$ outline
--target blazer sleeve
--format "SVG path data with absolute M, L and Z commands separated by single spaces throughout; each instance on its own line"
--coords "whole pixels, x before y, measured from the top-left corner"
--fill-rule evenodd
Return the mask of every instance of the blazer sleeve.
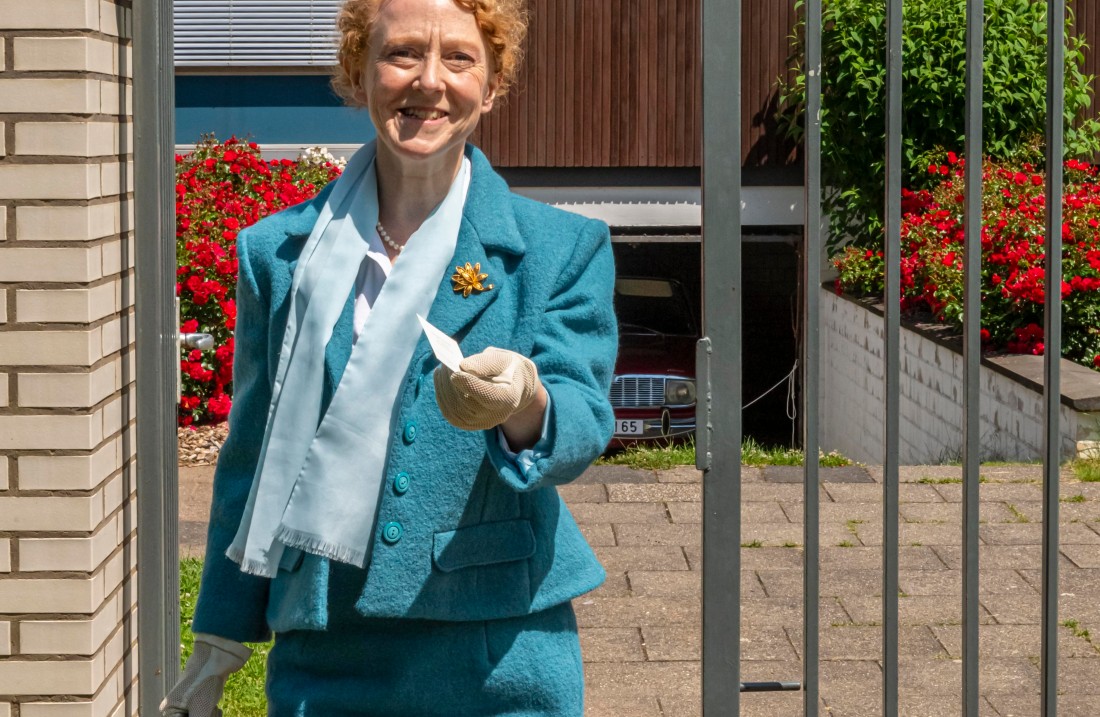
M 268 307 L 260 292 L 248 257 L 247 240 L 251 233 L 247 229 L 238 236 L 239 276 L 237 290 L 237 321 L 234 334 L 234 358 L 233 373 L 234 399 L 229 418 L 229 433 L 221 450 L 215 473 L 205 561 L 192 628 L 194 632 L 206 633 L 241 642 L 261 642 L 271 638 L 265 618 L 270 580 L 244 573 L 225 554 L 236 534 L 251 486 L 261 447 L 271 393 L 268 366 Z
M 613 305 L 615 273 L 609 230 L 603 222 L 589 220 L 580 229 L 572 255 L 555 283 L 535 337 L 531 357 L 538 369 L 540 378 L 552 401 L 546 434 L 540 442 L 540 457 L 523 470 L 505 455 L 494 432 L 487 433 L 487 449 L 489 457 L 501 478 L 516 490 L 525 491 L 568 482 L 578 477 L 605 448 L 612 435 L 614 419 L 608 396 L 617 353 L 618 335 Z

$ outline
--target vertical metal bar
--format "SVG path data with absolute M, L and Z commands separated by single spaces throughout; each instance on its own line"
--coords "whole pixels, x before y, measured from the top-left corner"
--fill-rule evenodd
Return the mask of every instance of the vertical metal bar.
M 1062 277 L 1062 212 L 1065 32 L 1065 0 L 1048 0 L 1047 37 L 1046 157 L 1046 185 L 1045 190 L 1046 224 L 1044 329 L 1044 456 L 1041 641 L 1041 717 L 1054 717 L 1057 713 L 1057 657 L 1059 518 L 1059 472 L 1061 455 L 1060 422 L 1061 291 Z
M 962 714 L 966 717 L 977 717 L 979 713 L 979 562 L 980 408 L 980 358 L 981 298 L 980 291 L 982 204 L 982 120 L 984 0 L 966 0 L 965 144 L 964 265 L 964 360 L 963 383 L 964 440 L 963 445 L 962 550 Z
M 741 0 L 702 0 L 703 78 L 703 171 L 702 176 L 704 333 L 720 362 L 710 374 L 711 412 L 705 418 L 717 439 L 709 441 L 707 459 L 703 460 L 703 617 L 702 672 L 703 714 L 709 717 L 740 714 L 740 515 L 741 373 L 741 232 L 740 228 L 741 154 Z
M 806 0 L 805 42 L 806 104 L 804 145 L 805 161 L 805 220 L 803 349 L 802 354 L 804 481 L 803 543 L 804 547 L 803 596 L 803 712 L 805 717 L 817 717 L 819 701 L 819 607 L 820 603 L 819 484 L 819 366 L 820 344 L 819 319 L 819 294 L 821 282 L 822 238 L 821 193 L 821 43 L 822 23 L 821 0 Z
M 898 481 L 900 406 L 900 232 L 902 97 L 902 0 L 888 0 L 886 22 L 887 48 L 886 180 L 884 362 L 884 385 L 883 547 L 883 714 L 888 717 L 898 714 L 898 526 L 899 496 Z
M 174 302 L 175 271 L 174 218 L 172 1 L 149 0 L 134 3 L 134 100 L 136 238 L 135 255 L 136 290 L 137 414 L 141 429 L 137 431 L 138 511 L 138 556 L 140 713 L 159 715 L 159 702 L 178 675 L 179 659 L 177 497 L 178 493 L 175 377 L 178 364 Z

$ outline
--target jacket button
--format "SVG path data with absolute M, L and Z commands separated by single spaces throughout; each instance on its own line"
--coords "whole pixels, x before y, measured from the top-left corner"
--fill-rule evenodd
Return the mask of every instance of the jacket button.
M 403 526 L 398 522 L 389 522 L 383 527 L 382 536 L 384 541 L 388 544 L 392 545 L 397 543 L 401 538 L 403 534 Z
M 409 487 L 410 480 L 407 472 L 401 471 L 395 477 L 393 483 L 394 492 L 399 495 L 406 493 Z
M 405 424 L 403 434 L 404 440 L 408 443 L 414 442 L 417 434 L 417 426 L 415 421 L 410 421 Z

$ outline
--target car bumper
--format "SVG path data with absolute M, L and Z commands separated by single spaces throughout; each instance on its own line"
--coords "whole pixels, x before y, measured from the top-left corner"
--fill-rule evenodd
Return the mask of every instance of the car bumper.
M 625 444 L 638 441 L 681 438 L 694 434 L 696 425 L 694 407 L 689 408 L 663 409 L 655 416 L 652 411 L 641 412 L 620 410 L 615 412 L 616 430 L 612 437 L 614 441 Z M 631 423 L 634 430 L 627 432 L 620 432 L 623 423 Z

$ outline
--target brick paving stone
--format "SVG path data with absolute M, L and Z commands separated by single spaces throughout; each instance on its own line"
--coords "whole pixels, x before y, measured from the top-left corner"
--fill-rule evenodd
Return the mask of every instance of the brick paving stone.
M 793 691 L 791 692 L 765 692 L 746 694 L 741 697 L 741 717 L 787 717 L 803 714 L 802 699 L 802 693 Z M 823 710 L 820 714 L 826 714 Z
M 979 545 L 979 561 L 980 569 L 1036 569 L 1041 567 L 1041 545 Z M 948 546 L 940 545 L 932 548 L 951 570 L 961 570 L 961 552 L 958 546 Z
M 758 523 L 787 523 L 792 522 L 778 501 L 744 502 L 741 513 L 743 524 Z
M 631 569 L 656 570 L 688 570 L 689 567 L 682 548 L 674 546 L 616 546 L 606 547 L 596 546 L 594 550 L 598 558 L 608 572 L 615 571 L 625 571 Z
M 656 502 L 671 501 L 676 502 L 701 500 L 701 484 L 608 484 L 608 491 L 609 501 L 615 503 Z
M 589 545 L 594 547 L 611 546 L 616 545 L 615 535 L 611 524 L 597 524 L 587 523 L 579 525 L 581 531 Z
M 701 633 L 699 624 L 688 626 L 647 626 L 640 629 L 647 659 L 651 661 L 700 660 Z M 747 659 L 745 642 L 743 638 L 742 643 L 742 659 Z
M 594 523 L 624 523 L 629 522 L 668 523 L 668 516 L 663 505 L 659 503 L 583 503 L 569 505 L 570 512 L 579 524 Z
M 846 484 L 826 484 L 825 489 L 836 502 L 877 502 L 881 504 L 883 491 L 882 486 L 877 484 L 872 485 Z M 943 502 L 943 497 L 935 489 L 939 486 L 904 483 L 899 486 L 899 495 L 901 503 L 914 502 Z
M 604 583 L 599 587 L 586 594 L 590 597 L 628 597 L 631 595 L 630 586 L 626 575 L 624 571 L 614 572 L 608 571 L 607 576 Z
M 948 696 L 941 692 L 926 693 L 909 690 L 902 688 L 899 692 L 899 717 L 963 717 L 960 699 L 954 695 Z M 979 700 L 979 717 L 1000 717 L 991 704 L 982 697 Z
M 1032 545 L 1041 543 L 1042 535 L 1042 525 L 1034 523 L 992 523 L 979 526 L 979 535 L 982 542 L 988 545 Z
M 1004 504 L 1009 510 L 1017 514 L 1016 522 L 1025 522 L 1038 524 L 1042 522 L 1042 503 L 1039 499 L 1034 501 L 1028 501 L 1006 502 Z
M 953 599 L 961 594 L 962 575 L 958 570 L 942 570 L 899 571 L 899 587 L 904 593 L 914 596 L 948 596 Z M 1037 594 L 1034 589 L 1017 571 L 1002 569 L 981 569 L 979 577 L 979 591 L 983 594 L 1008 594 L 1031 597 Z
M 1038 692 L 1032 695 L 1013 695 L 991 694 L 986 697 L 997 710 L 999 717 L 1035 717 L 1040 714 L 1040 698 Z M 1058 696 L 1058 717 L 1097 717 L 1097 697 L 1075 694 L 1064 694 Z
M 1095 593 L 1080 593 L 1068 594 L 1063 590 L 1060 594 L 1059 620 L 1072 619 L 1077 620 L 1083 628 L 1088 629 L 1093 633 L 1093 642 L 1100 645 L 1100 604 Z
M 693 524 L 698 526 L 702 521 L 702 506 L 701 502 L 669 502 L 665 504 L 667 511 L 673 523 L 682 524 Z M 743 516 L 747 505 L 743 504 L 742 509 Z
M 802 597 L 788 597 L 748 599 L 742 600 L 742 623 L 746 625 L 773 626 L 784 626 L 802 623 Z M 846 624 L 850 622 L 849 616 L 836 598 L 821 598 L 819 605 L 819 613 L 821 625 Z
M 962 479 L 962 466 L 944 465 L 932 465 L 902 466 L 898 467 L 899 482 L 912 483 L 927 479 L 937 480 L 950 479 Z M 882 466 L 878 465 L 867 466 L 868 473 L 878 482 L 882 482 Z
M 638 627 L 589 627 L 578 629 L 583 659 L 585 663 L 604 662 L 626 662 L 643 661 L 647 658 L 643 647 L 641 631 Z
M 959 601 L 946 599 L 942 596 L 911 596 L 898 598 L 899 625 L 912 626 L 950 625 L 960 623 L 961 608 Z M 840 602 L 851 617 L 852 624 L 860 625 L 880 625 L 882 621 L 882 599 L 874 597 L 852 597 L 839 597 Z M 988 613 L 982 613 L 981 622 L 990 622 L 991 618 Z
M 828 597 L 847 595 L 879 595 L 881 583 L 881 572 L 877 570 L 841 570 L 821 570 L 820 575 L 820 595 Z M 769 597 L 802 596 L 802 570 L 757 570 L 756 573 Z
M 627 573 L 632 595 L 642 597 L 678 597 L 700 599 L 701 576 L 699 571 L 658 571 L 632 570 Z M 755 577 L 750 573 L 742 573 L 742 591 L 755 589 L 762 597 L 763 591 L 756 583 Z
M 586 679 L 586 687 L 584 717 L 664 717 L 659 703 L 656 697 L 652 696 L 632 697 L 615 695 L 605 696 L 601 693 L 599 688 L 587 686 Z
M 875 626 L 844 625 L 835 627 L 823 626 L 820 632 L 819 654 L 822 660 L 880 660 L 882 651 L 882 628 Z M 926 626 L 900 627 L 899 632 L 899 654 L 903 657 L 945 658 L 947 654 L 940 643 Z M 799 657 L 802 652 L 802 626 L 786 627 L 787 633 Z
M 557 487 L 559 495 L 570 505 L 577 503 L 603 503 L 607 502 L 607 494 L 605 484 L 599 483 L 583 484 L 572 483 L 563 485 Z
M 599 698 L 623 697 L 633 699 L 645 696 L 698 696 L 700 692 L 700 663 L 691 661 L 666 661 L 662 662 L 597 663 L 586 666 L 586 686 L 593 696 Z
M 742 485 L 742 502 L 777 501 L 784 503 L 801 503 L 803 496 L 803 486 L 787 484 L 752 483 Z M 820 499 L 822 503 L 833 501 L 823 486 L 820 492 Z
M 820 522 L 824 524 L 832 522 L 843 523 L 848 520 L 861 520 L 867 522 L 881 522 L 882 512 L 881 502 L 842 502 L 840 503 L 823 503 L 820 507 Z M 803 518 L 803 508 L 802 503 L 783 505 L 790 519 L 795 522 L 801 522 Z
M 912 545 L 916 543 L 923 545 L 954 545 L 960 543 L 961 529 L 960 525 L 955 525 L 920 523 L 901 523 L 899 527 L 899 542 L 903 545 Z M 876 544 L 881 544 L 881 530 L 872 531 L 871 535 L 876 536 Z
M 701 544 L 701 531 L 698 525 L 688 524 L 619 523 L 613 525 L 617 545 L 624 546 L 673 546 L 696 545 Z
M 979 632 L 979 657 L 1005 657 L 1038 658 L 1041 653 L 1041 639 L 1040 626 L 1036 624 L 1017 625 L 1013 624 L 980 625 Z M 1065 627 L 1058 627 L 1058 657 L 1092 659 L 1100 658 L 1100 651 Z M 930 628 L 952 659 L 961 659 L 961 626 L 935 626 Z
M 798 661 L 798 654 L 785 629 L 778 626 L 769 626 L 750 624 L 743 620 L 741 633 L 742 661 L 779 661 L 794 662 Z
M 790 523 L 746 523 L 741 525 L 741 539 L 743 545 L 759 542 L 765 546 L 779 547 L 788 546 L 798 546 L 802 544 L 803 536 L 803 529 L 801 525 Z
M 642 627 L 650 625 L 697 625 L 701 617 L 700 603 L 697 599 L 675 598 L 631 597 L 627 598 L 594 598 L 583 596 L 574 601 L 578 625 L 582 627 Z
M 1100 549 L 1095 545 L 1085 545 L 1081 544 L 1071 545 L 1061 544 L 1061 553 L 1067 558 L 1072 561 L 1074 565 L 1080 568 L 1100 568 Z
M 657 472 L 658 482 L 667 483 L 700 483 L 702 480 L 702 472 L 698 470 L 693 466 L 674 466 L 674 467 Z
M 701 701 L 701 697 L 685 696 L 677 696 L 661 695 L 658 699 L 664 717 L 701 717 L 702 713 Z
M 741 677 L 742 681 L 751 682 L 788 681 L 800 682 L 802 670 L 800 663 L 793 658 L 788 660 L 758 660 L 748 661 L 742 664 Z M 742 693 L 742 703 L 757 695 L 751 693 Z
M 657 483 L 657 471 L 649 469 L 635 469 L 627 466 L 613 465 L 592 465 L 581 476 L 573 482 L 578 483 L 612 484 L 631 483 Z
M 1018 657 L 989 657 L 979 661 L 979 682 L 981 691 L 985 693 L 1027 693 L 1039 690 L 1039 670 L 1030 659 Z M 899 682 L 903 682 L 909 690 L 919 693 L 961 695 L 961 665 L 954 660 L 934 659 L 908 660 L 898 660 Z
M 788 569 L 800 569 L 803 563 L 803 551 L 796 547 L 762 547 L 758 548 L 741 550 L 741 564 L 742 570 L 755 570 L 763 568 Z M 699 569 L 700 559 L 700 549 L 686 546 L 685 551 L 693 569 Z
M 1100 535 L 1087 526 L 1082 525 L 1078 522 L 1072 522 L 1067 526 L 1058 526 L 1058 543 L 1064 547 L 1067 545 L 1087 545 L 1091 548 L 1093 553 L 1100 553 L 1097 549 L 1097 544 L 1100 544 Z
M 834 565 L 849 569 L 882 569 L 882 551 L 880 547 L 821 547 L 821 564 L 823 568 Z M 900 546 L 899 551 L 899 568 L 903 570 L 944 569 L 945 565 L 931 546 Z
M 1059 654 L 1058 671 L 1058 690 L 1062 692 L 1073 691 L 1079 694 L 1087 694 L 1100 697 L 1100 660 L 1074 657 L 1063 659 Z M 1100 708 L 1100 700 L 1096 700 L 1096 705 Z
M 1077 522 L 1088 524 L 1095 524 L 1100 522 L 1100 502 L 1090 501 L 1079 503 L 1062 502 L 1059 507 L 1060 521 L 1063 524 Z
M 1000 624 L 1010 624 L 1039 625 L 1041 618 L 1041 604 L 1039 594 L 1029 596 L 985 595 L 980 598 L 981 606 Z

